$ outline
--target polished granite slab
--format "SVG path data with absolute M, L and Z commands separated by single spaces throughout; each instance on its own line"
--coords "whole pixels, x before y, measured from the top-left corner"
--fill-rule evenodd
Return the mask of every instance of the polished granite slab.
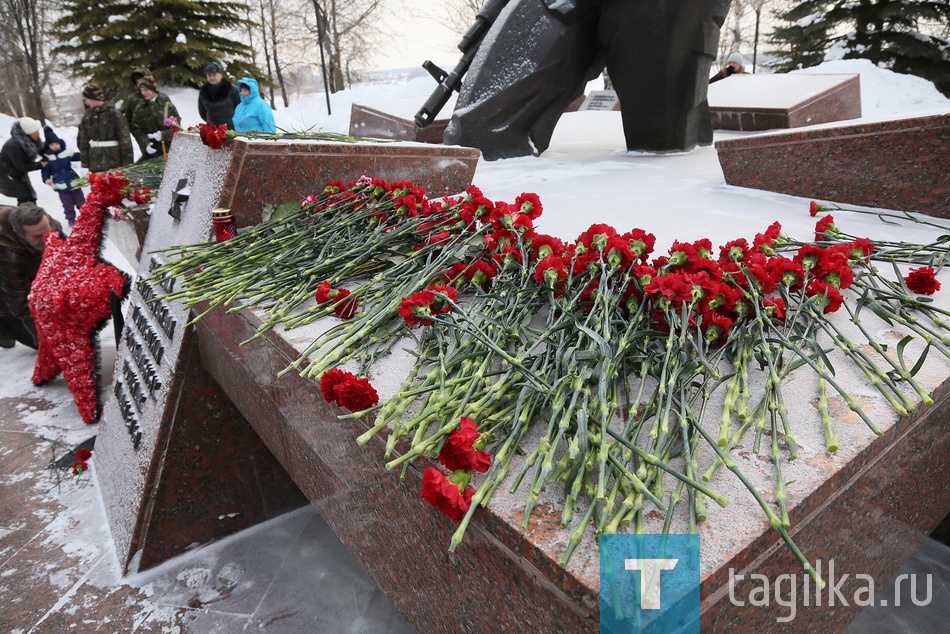
M 727 185 L 784 193 L 824 201 L 928 214 L 950 219 L 950 112 L 890 120 L 828 126 L 719 140 L 715 146 Z
M 352 103 L 351 108 L 349 131 L 350 135 L 355 136 L 437 144 L 441 144 L 443 134 L 448 124 L 454 102 L 454 92 L 452 102 L 446 105 L 435 119 L 425 128 L 418 127 L 414 121 L 415 112 L 425 103 L 422 99 L 396 99 L 383 103 L 362 104 Z
M 432 197 L 459 194 L 471 184 L 480 153 L 477 149 L 417 143 L 395 143 L 391 141 L 372 141 L 338 142 L 297 139 L 269 140 L 237 137 L 219 150 L 204 149 L 205 155 L 213 160 L 206 165 L 196 164 L 185 170 L 180 169 L 181 160 L 175 157 L 192 154 L 203 146 L 197 134 L 179 133 L 173 145 L 169 163 L 174 173 L 162 187 L 170 193 L 172 186 L 185 206 L 196 179 L 216 182 L 215 199 L 206 202 L 216 208 L 231 208 L 238 228 L 262 222 L 262 209 L 313 194 L 327 182 L 335 180 L 350 182 L 366 174 L 393 182 L 409 180 L 423 187 Z M 142 252 L 151 217 L 151 209 L 139 207 L 132 210 L 130 222 L 110 222 L 108 230 L 114 233 L 114 239 L 130 263 L 137 263 Z M 417 140 L 397 137 L 393 140 Z
M 748 131 L 794 128 L 861 117 L 860 75 L 814 74 L 743 74 L 736 74 L 711 84 L 708 89 L 708 100 L 714 129 Z

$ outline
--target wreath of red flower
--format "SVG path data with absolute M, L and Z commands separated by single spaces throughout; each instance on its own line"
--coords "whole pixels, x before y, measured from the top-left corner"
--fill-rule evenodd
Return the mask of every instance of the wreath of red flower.
M 130 280 L 127 274 L 100 258 L 103 225 L 107 206 L 120 203 L 129 181 L 118 174 L 90 174 L 92 191 L 82 207 L 73 232 L 64 240 L 53 230 L 46 235 L 44 254 L 29 296 L 30 309 L 36 324 L 39 344 L 32 382 L 42 386 L 62 372 L 83 421 L 87 423 L 97 422 L 101 412 L 100 395 L 98 391 L 97 335 L 112 315 L 110 294 L 125 298 Z

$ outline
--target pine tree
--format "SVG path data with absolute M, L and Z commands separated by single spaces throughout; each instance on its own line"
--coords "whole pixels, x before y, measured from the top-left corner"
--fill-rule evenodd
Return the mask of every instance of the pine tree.
M 774 29 L 771 41 L 785 49 L 777 54 L 784 60 L 774 67 L 784 70 L 817 65 L 826 59 L 868 59 L 877 65 L 897 72 L 916 75 L 932 81 L 943 94 L 950 96 L 950 41 L 935 34 L 922 32 L 919 25 L 928 23 L 946 26 L 950 23 L 950 4 L 945 0 L 839 0 L 835 1 L 807 0 L 778 15 L 779 19 L 791 24 Z
M 824 61 L 825 52 L 830 45 L 830 37 L 828 32 L 832 25 L 827 20 L 826 9 L 829 3 L 825 0 L 807 0 L 796 4 L 786 11 L 777 15 L 780 22 L 773 30 L 768 41 L 777 48 L 769 52 L 777 61 L 770 64 L 773 69 L 784 72 L 817 65 Z M 790 23 L 782 26 L 781 22 Z
M 130 90 L 129 75 L 134 67 L 148 67 L 160 85 L 179 85 L 200 86 L 204 79 L 203 68 L 209 62 L 218 61 L 224 64 L 230 77 L 261 76 L 261 71 L 247 61 L 252 55 L 250 48 L 221 34 L 250 23 L 239 15 L 247 9 L 242 1 L 141 0 L 66 0 L 63 4 L 64 15 L 55 25 L 62 44 L 56 50 L 72 61 L 66 66 L 74 76 L 100 84 L 111 98 L 120 99 Z

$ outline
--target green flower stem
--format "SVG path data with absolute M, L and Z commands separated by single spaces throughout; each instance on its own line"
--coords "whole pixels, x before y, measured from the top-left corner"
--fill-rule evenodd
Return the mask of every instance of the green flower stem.
M 824 378 L 844 399 L 850 410 L 856 413 L 869 428 L 874 433 L 879 436 L 884 434 L 870 419 L 853 397 L 847 392 L 825 371 L 818 367 L 817 363 L 807 355 L 798 347 L 789 342 L 790 347 L 786 348 L 797 355 L 816 372 L 818 376 Z M 812 340 L 811 344 L 813 348 L 818 348 L 818 343 Z
M 578 525 L 571 535 L 566 550 L 559 563 L 562 567 L 566 567 L 578 545 L 579 545 L 585 533 L 596 508 L 596 504 L 590 503 L 585 513 Z
M 903 417 L 916 410 L 916 406 L 902 393 L 888 376 L 849 340 L 840 335 L 840 330 L 831 324 L 829 320 L 820 320 L 819 326 L 829 337 L 832 341 L 862 372 L 872 387 L 876 389 L 888 402 L 898 415 Z
M 826 447 L 826 451 L 833 453 L 839 449 L 839 439 L 834 430 L 834 421 L 830 415 L 827 394 L 827 384 L 820 374 L 818 380 L 818 408 L 822 421 L 823 428 L 825 433 Z M 818 364 L 822 371 L 824 371 L 824 363 L 819 360 Z
M 771 455 L 773 463 L 776 483 L 775 487 L 775 502 L 779 509 L 779 513 L 783 527 L 787 528 L 791 525 L 787 509 L 787 489 L 782 476 L 781 465 L 781 455 L 778 442 L 778 430 L 774 416 L 772 420 L 771 443 Z
M 644 461 L 654 467 L 663 470 L 688 486 L 702 493 L 712 499 L 724 509 L 729 503 L 728 497 L 717 492 L 706 486 L 697 480 L 689 477 L 674 468 L 666 461 L 662 460 L 655 455 L 649 453 L 628 440 L 622 437 L 612 430 L 608 429 L 607 433 L 623 446 L 637 455 Z
M 738 478 L 762 508 L 771 527 L 779 533 L 788 547 L 820 589 L 825 587 L 825 582 L 804 556 L 789 535 L 781 520 L 747 479 L 732 459 L 727 456 L 714 440 L 698 424 L 695 429 L 704 437 L 707 443 L 716 453 L 720 458 L 725 466 Z
M 871 347 L 881 358 L 885 359 L 895 373 L 913 389 L 924 405 L 929 406 L 933 404 L 933 400 L 929 393 L 921 387 L 911 372 L 907 371 L 903 365 L 896 362 L 888 355 L 886 349 L 872 338 L 865 328 L 861 320 L 851 305 L 846 303 L 845 305 L 851 317 L 851 322 L 858 327 L 860 331 Z

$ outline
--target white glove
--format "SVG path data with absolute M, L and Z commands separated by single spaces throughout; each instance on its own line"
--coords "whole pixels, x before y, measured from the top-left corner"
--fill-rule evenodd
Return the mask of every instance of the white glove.
M 154 132 L 147 135 L 147 137 L 155 141 L 161 142 L 162 138 L 162 131 L 159 130 Z
M 157 148 L 154 144 L 154 142 L 149 142 L 145 148 L 145 153 L 150 155 L 153 154 L 157 153 Z

